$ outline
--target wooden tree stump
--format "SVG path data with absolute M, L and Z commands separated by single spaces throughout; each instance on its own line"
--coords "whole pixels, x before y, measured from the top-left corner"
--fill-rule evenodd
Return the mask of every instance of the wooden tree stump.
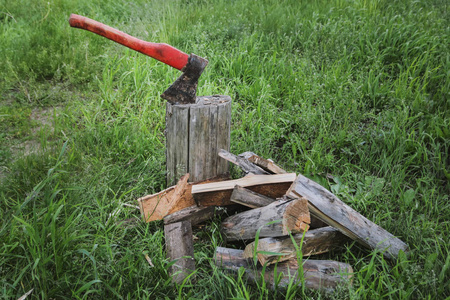
M 217 176 L 228 172 L 228 162 L 218 156 L 219 149 L 230 150 L 231 99 L 229 96 L 219 95 L 197 97 L 196 104 L 178 105 L 166 104 L 166 156 L 167 186 L 175 185 L 177 179 L 186 173 L 190 174 L 189 182 L 194 182 Z

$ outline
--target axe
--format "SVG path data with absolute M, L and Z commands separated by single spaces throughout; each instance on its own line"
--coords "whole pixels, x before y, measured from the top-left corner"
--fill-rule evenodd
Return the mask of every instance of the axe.
M 71 14 L 69 21 L 71 27 L 79 28 L 87 30 L 107 38 L 118 43 L 158 60 L 183 72 L 181 76 L 160 96 L 172 104 L 191 104 L 196 102 L 196 92 L 199 77 L 208 63 L 207 60 L 194 54 L 189 55 L 165 43 L 152 43 L 141 40 L 113 28 L 91 19 L 81 16 L 75 14 Z

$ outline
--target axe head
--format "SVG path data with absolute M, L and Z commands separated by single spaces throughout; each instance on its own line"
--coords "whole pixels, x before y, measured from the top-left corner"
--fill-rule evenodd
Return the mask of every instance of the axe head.
M 198 80 L 201 74 L 209 62 L 205 59 L 194 54 L 191 54 L 185 67 L 181 70 L 183 73 L 161 96 L 164 99 L 168 101 L 173 105 L 178 104 L 194 104 L 196 101 L 196 92 L 197 88 Z

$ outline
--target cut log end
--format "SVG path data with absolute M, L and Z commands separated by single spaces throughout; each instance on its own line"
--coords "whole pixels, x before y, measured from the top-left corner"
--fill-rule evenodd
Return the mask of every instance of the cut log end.
M 297 233 L 307 231 L 309 227 L 311 221 L 306 198 L 300 198 L 291 201 L 291 203 L 287 206 L 285 211 L 283 215 L 283 232 L 286 236 L 290 233 Z

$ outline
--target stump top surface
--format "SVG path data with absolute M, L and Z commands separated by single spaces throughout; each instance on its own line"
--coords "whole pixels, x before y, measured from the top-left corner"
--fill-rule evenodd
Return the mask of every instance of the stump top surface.
M 204 106 L 220 106 L 225 105 L 230 102 L 231 102 L 231 97 L 226 95 L 213 95 L 211 96 L 197 96 L 196 101 L 196 103 L 192 104 L 178 104 L 172 105 L 169 103 L 171 106 L 182 107 Z

